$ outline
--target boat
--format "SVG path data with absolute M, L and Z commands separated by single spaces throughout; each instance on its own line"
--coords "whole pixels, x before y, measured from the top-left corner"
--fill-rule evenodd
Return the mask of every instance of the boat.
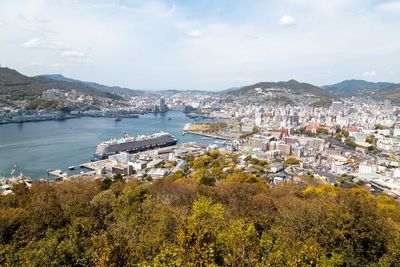
M 171 116 L 169 119 L 168 117 L 168 120 L 172 120 Z
M 129 118 L 139 118 L 139 115 L 135 114 L 131 114 L 130 116 L 129 114 Z
M 69 166 L 68 169 L 71 170 L 75 170 L 75 166 Z
M 124 133 L 122 138 L 117 140 L 116 139 L 112 139 L 108 141 L 104 141 L 97 145 L 96 151 L 92 160 L 93 161 L 102 160 L 108 158 L 108 156 L 120 153 L 121 152 L 135 153 L 147 150 L 164 147 L 175 145 L 179 140 L 169 133 L 162 132 L 158 132 L 151 135 L 140 135 L 136 137 L 131 137 L 126 133 Z
M 15 177 L 14 176 L 16 172 L 17 164 L 18 163 L 14 162 L 13 167 L 13 169 L 12 167 L 10 174 L 11 172 L 11 177 Z
M 121 118 L 118 117 L 118 118 L 113 119 L 117 122 L 122 120 L 121 119 Z
M 184 136 L 186 133 L 183 131 L 182 130 L 181 136 Z

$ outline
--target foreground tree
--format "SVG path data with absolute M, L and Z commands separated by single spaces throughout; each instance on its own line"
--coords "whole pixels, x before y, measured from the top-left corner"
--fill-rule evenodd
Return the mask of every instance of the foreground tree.
M 200 168 L 194 172 L 200 176 L 188 176 L 181 172 L 172 177 L 148 183 L 133 180 L 128 182 L 119 180 L 103 182 L 77 180 L 55 184 L 35 183 L 30 190 L 20 185 L 14 195 L 0 196 L 0 266 L 6 266 L 400 266 L 400 207 L 394 199 L 385 195 L 373 196 L 361 188 L 343 189 L 332 186 L 311 186 L 304 188 L 289 184 L 284 184 L 271 188 L 264 182 L 253 175 L 241 172 L 223 173 L 218 165 L 213 170 Z M 211 186 L 201 181 L 205 174 L 213 176 L 217 182 Z M 206 160 L 210 166 L 221 157 L 215 153 L 210 153 Z

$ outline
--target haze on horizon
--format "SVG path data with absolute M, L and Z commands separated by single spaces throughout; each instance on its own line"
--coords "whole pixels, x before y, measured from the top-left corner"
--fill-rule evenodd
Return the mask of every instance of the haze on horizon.
M 68 77 L 111 85 L 117 85 L 135 89 L 163 89 L 167 88 L 217 90 L 264 81 L 274 81 L 294 79 L 319 85 L 325 85 L 352 78 L 374 81 L 400 82 L 400 0 L 381 1 L 377 0 L 315 0 L 243 1 L 223 0 L 219 1 L 121 0 L 2 0 L 0 4 L 0 63 L 28 75 L 60 73 Z

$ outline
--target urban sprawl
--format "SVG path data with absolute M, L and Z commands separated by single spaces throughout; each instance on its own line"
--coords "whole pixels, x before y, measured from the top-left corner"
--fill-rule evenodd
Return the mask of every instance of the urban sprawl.
M 57 182 L 84 176 L 90 179 L 103 179 L 119 177 L 126 179 L 138 179 L 150 183 L 155 180 L 172 176 L 191 176 L 205 183 L 217 183 L 212 178 L 212 174 L 216 172 L 224 174 L 238 172 L 263 180 L 271 186 L 286 182 L 302 184 L 329 184 L 346 187 L 360 184 L 372 193 L 384 192 L 397 198 L 400 194 L 400 125 L 399 121 L 400 107 L 387 100 L 377 101 L 370 98 L 357 98 L 337 99 L 324 106 L 314 106 L 309 102 L 314 96 L 295 96 L 295 104 L 282 103 L 270 95 L 264 93 L 262 100 L 256 96 L 236 96 L 211 93 L 193 92 L 155 92 L 142 94 L 120 100 L 115 100 L 56 89 L 51 89 L 43 92 L 36 106 L 31 101 L 25 100 L 13 101 L 12 105 L 1 105 L 0 110 L 0 123 L 6 123 L 60 119 L 88 116 L 122 118 L 139 116 L 144 113 L 153 112 L 166 112 L 170 110 L 179 110 L 195 120 L 182 128 L 182 134 L 196 134 L 209 138 L 216 138 L 214 144 L 184 143 L 131 154 L 125 151 L 110 156 L 106 159 L 69 167 L 86 169 L 78 175 L 71 176 L 59 170 L 48 170 L 57 178 L 50 182 Z M 25 182 L 29 187 L 32 181 L 23 175 L 16 177 L 0 180 L 3 194 L 12 193 L 12 183 Z M 208 166 L 208 157 L 221 158 L 221 164 L 217 166 Z

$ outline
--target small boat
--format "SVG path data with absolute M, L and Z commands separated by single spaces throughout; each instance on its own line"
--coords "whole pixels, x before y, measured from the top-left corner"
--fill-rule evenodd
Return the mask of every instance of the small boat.
M 117 122 L 122 120 L 121 119 L 121 118 L 118 117 L 118 118 L 113 119 Z
M 169 119 L 168 117 L 168 120 L 172 120 L 171 116 Z
M 184 136 L 185 134 L 185 132 L 183 132 L 182 131 L 181 136 Z
M 75 170 L 75 166 L 69 166 L 68 169 L 71 170 Z

